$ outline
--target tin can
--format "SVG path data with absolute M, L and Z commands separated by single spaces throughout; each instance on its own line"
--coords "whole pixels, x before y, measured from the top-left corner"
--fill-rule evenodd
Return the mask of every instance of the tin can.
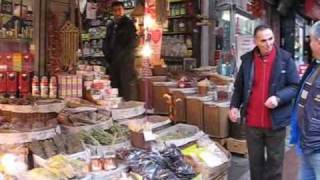
M 49 94 L 49 85 L 47 76 L 43 76 L 41 79 L 40 87 L 41 95 L 42 98 L 48 98 Z

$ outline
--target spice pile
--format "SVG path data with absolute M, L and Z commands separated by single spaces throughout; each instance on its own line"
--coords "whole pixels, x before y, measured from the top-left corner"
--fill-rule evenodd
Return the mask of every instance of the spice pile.
M 56 127 L 58 123 L 56 119 L 47 119 L 49 120 L 41 119 L 33 119 L 31 118 L 27 120 L 25 118 L 19 117 L 14 117 L 10 119 L 10 120 L 5 117 L 0 117 L 0 132 L 26 132 L 39 131 L 54 128 Z
M 58 118 L 59 123 L 64 125 L 71 126 L 83 126 L 97 124 L 106 121 L 110 120 L 111 116 L 110 112 L 105 110 L 86 107 L 81 108 L 67 109 L 66 109 L 58 115 L 57 120 Z
M 84 151 L 85 150 L 82 143 L 77 135 L 68 134 L 66 135 L 58 135 L 50 139 L 45 140 L 41 141 L 34 141 L 30 143 L 26 144 L 32 152 L 37 155 L 44 159 L 46 159 L 59 154 L 72 154 Z
M 90 131 L 81 131 L 79 134 L 79 135 L 86 145 L 87 144 L 96 146 L 105 145 L 110 145 L 117 144 L 123 142 L 127 140 L 129 135 L 129 130 L 126 128 L 116 123 L 115 122 L 111 128 L 107 130 L 99 129 L 93 129 Z
M 77 160 L 73 160 L 61 155 L 57 155 L 49 159 L 45 168 L 36 168 L 28 172 L 25 178 L 26 179 L 34 180 L 35 179 L 41 179 L 60 180 L 65 179 L 78 178 L 83 177 L 85 173 L 84 170 L 86 165 L 84 162 Z

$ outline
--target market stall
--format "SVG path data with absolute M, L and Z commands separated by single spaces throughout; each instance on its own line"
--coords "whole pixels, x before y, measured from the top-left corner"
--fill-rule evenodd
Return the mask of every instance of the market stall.
M 90 103 L 84 100 L 63 100 L 64 104 L 57 100 L 39 100 L 25 103 L 23 98 L 18 102 L 12 102 L 8 100 L 2 99 L 1 110 L 1 130 L 0 134 L 3 138 L 1 142 L 1 173 L 4 177 L 20 179 L 40 179 L 46 177 L 46 179 L 67 179 L 71 178 L 86 179 L 99 179 L 103 178 L 112 179 L 131 179 L 128 177 L 144 177 L 152 179 L 173 179 L 202 177 L 202 179 L 212 179 L 225 174 L 230 162 L 230 154 L 222 147 L 210 139 L 205 133 L 195 126 L 183 124 L 170 125 L 170 118 L 162 116 L 152 116 L 144 115 L 145 111 L 140 102 L 128 102 L 124 104 L 119 104 L 118 108 L 112 108 L 108 110 L 103 106 Z M 10 164 L 6 162 L 14 158 Z M 27 117 L 22 121 L 21 116 Z M 29 111 L 30 107 L 35 112 Z M 12 165 L 18 167 L 12 169 Z
M 142 55 L 138 54 L 141 79 L 140 94 L 141 101 L 125 101 L 119 95 L 118 89 L 111 86 L 110 78 L 106 73 L 101 46 L 108 22 L 113 19 L 107 10 L 97 13 L 96 8 L 106 10 L 111 3 L 75 1 L 78 7 L 81 23 L 66 21 L 60 28 L 51 23 L 48 27 L 49 33 L 47 68 L 49 73 L 41 74 L 34 69 L 33 56 L 28 46 L 26 50 L 16 49 L 13 55 L 0 56 L 0 80 L 0 179 L 34 180 L 41 179 L 55 180 L 66 179 L 116 179 L 218 179 L 226 178 L 230 163 L 230 153 L 209 137 L 203 125 L 204 118 L 189 115 L 189 99 L 198 100 L 200 104 L 206 101 L 216 101 L 221 100 L 217 87 L 211 85 L 210 75 L 192 71 L 192 76 L 170 76 L 160 68 L 161 77 L 153 77 L 152 73 L 157 74 L 156 67 L 165 65 L 160 59 L 162 28 L 167 16 L 158 9 L 169 8 L 173 12 L 183 13 L 190 5 L 190 14 L 194 4 L 174 3 L 174 7 L 170 7 L 163 1 L 148 0 L 144 4 L 144 16 L 136 17 L 142 31 L 141 37 L 142 41 L 141 45 Z M 32 30 L 19 26 L 17 22 L 13 28 L 0 33 L 0 38 L 31 38 Z M 143 7 L 138 2 L 127 0 L 124 6 L 133 15 L 139 15 L 138 10 L 133 7 Z M 1 5 L 1 13 L 9 13 L 10 2 L 2 0 Z M 52 22 L 57 22 L 57 17 L 51 13 Z M 185 42 L 190 45 L 190 37 L 186 36 Z M 197 113 L 202 114 L 202 105 Z M 184 98 L 181 105 L 179 98 Z M 83 22 L 83 15 L 87 21 Z

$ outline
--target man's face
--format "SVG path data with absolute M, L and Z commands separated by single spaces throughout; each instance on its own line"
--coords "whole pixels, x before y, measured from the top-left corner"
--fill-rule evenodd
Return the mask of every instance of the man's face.
M 310 37 L 310 47 L 312 51 L 312 54 L 314 58 L 320 58 L 320 39 L 315 37 L 316 36 L 312 35 Z
M 122 17 L 123 15 L 124 17 L 124 8 L 120 5 L 118 6 L 114 6 L 112 9 L 113 14 L 116 20 L 117 19 L 118 19 Z
M 272 31 L 270 30 L 272 29 L 266 29 L 258 31 L 255 37 L 255 42 L 258 48 L 259 49 L 261 54 L 263 55 L 267 54 L 272 51 L 274 44 L 274 36 Z
M 26 7 L 22 7 L 22 11 L 21 8 L 21 7 L 22 6 L 19 5 L 15 6 L 14 11 L 14 13 L 13 14 L 18 17 L 24 17 L 26 16 L 27 12 L 27 8 Z M 21 16 L 20 15 L 21 13 Z

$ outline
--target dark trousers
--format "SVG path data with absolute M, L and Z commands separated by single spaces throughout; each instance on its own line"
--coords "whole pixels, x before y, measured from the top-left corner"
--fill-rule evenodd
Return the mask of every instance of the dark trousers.
M 282 180 L 282 172 L 284 155 L 285 141 L 286 132 L 285 127 L 279 130 L 275 130 L 258 128 L 246 127 L 246 136 L 248 148 L 251 179 L 252 180 Z
M 132 100 L 137 100 L 137 79 L 135 70 L 133 64 L 117 64 L 113 65 L 113 63 L 110 67 L 111 85 L 114 88 L 118 88 L 119 92 L 119 96 L 125 98 L 123 99 L 127 101 Z

